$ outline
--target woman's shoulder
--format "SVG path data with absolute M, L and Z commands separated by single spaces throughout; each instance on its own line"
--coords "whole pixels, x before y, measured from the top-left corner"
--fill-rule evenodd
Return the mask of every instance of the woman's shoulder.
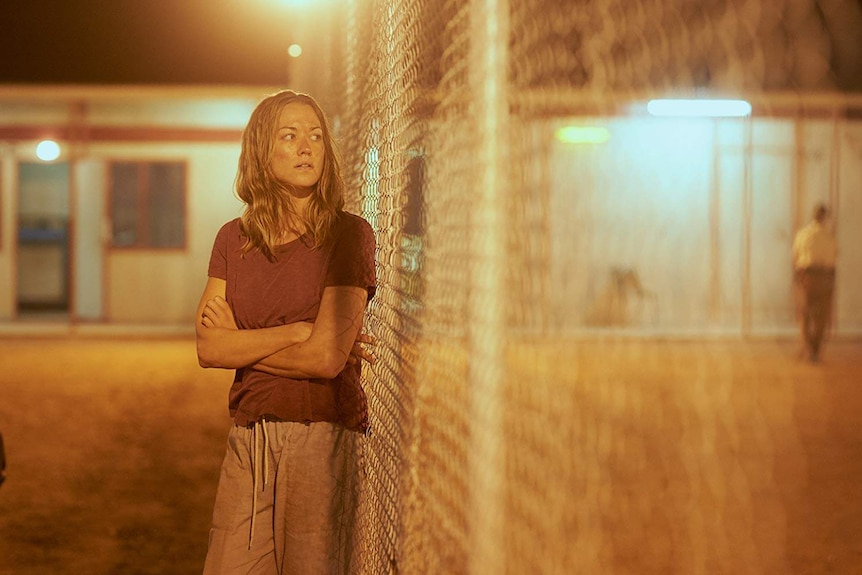
M 241 235 L 241 218 L 237 217 L 224 223 L 220 228 L 218 232 L 218 236 L 226 235 L 224 236 L 230 235 L 232 236 Z
M 241 219 L 238 217 L 229 221 L 228 221 L 221 226 L 216 235 L 216 243 L 232 244 L 243 237 L 242 236 Z
M 361 216 L 345 211 L 339 211 L 337 214 L 336 227 L 339 233 L 361 233 L 359 234 L 374 233 L 368 221 Z
M 344 246 L 353 246 L 372 251 L 375 249 L 376 241 L 374 232 L 369 222 L 360 216 L 349 212 L 339 211 L 337 215 L 334 238 L 335 245 Z

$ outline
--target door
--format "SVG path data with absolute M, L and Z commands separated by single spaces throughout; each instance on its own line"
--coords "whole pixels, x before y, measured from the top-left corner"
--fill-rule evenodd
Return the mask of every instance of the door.
M 16 311 L 19 318 L 68 318 L 70 300 L 69 257 L 69 168 L 67 163 L 23 163 L 19 165 L 18 207 L 17 277 Z

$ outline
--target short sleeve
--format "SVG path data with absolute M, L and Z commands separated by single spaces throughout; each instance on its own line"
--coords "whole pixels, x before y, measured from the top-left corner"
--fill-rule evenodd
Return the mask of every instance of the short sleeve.
M 232 226 L 233 222 L 229 222 L 221 227 L 216 236 L 212 250 L 208 268 L 208 277 L 227 280 L 227 258 L 229 230 Z
M 376 291 L 375 251 L 376 247 L 373 230 L 366 220 L 353 214 L 341 213 L 341 220 L 330 260 L 327 268 L 324 287 L 335 286 L 349 286 L 360 287 L 367 290 L 369 301 Z

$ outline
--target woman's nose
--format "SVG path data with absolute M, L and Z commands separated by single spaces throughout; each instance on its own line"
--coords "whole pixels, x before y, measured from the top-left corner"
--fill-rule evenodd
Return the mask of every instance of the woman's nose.
M 309 139 L 306 137 L 300 137 L 298 144 L 298 153 L 301 154 L 306 154 L 306 155 L 311 153 L 311 149 Z

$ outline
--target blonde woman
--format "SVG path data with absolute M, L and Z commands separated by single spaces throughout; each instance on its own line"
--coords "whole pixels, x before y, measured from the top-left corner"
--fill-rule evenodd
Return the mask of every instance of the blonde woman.
M 360 334 L 365 309 L 376 288 L 373 232 L 366 220 L 343 211 L 344 186 L 336 150 L 324 112 L 311 96 L 284 90 L 265 98 L 254 110 L 244 131 L 235 190 L 245 206 L 242 216 L 225 224 L 217 234 L 209 265 L 208 279 L 198 307 L 196 327 L 198 359 L 202 367 L 236 369 L 229 395 L 229 411 L 234 420 L 219 480 L 204 574 L 323 574 L 347 572 L 355 491 L 354 438 L 368 429 L 367 403 L 359 383 L 360 359 L 373 360 L 358 344 L 371 341 Z

